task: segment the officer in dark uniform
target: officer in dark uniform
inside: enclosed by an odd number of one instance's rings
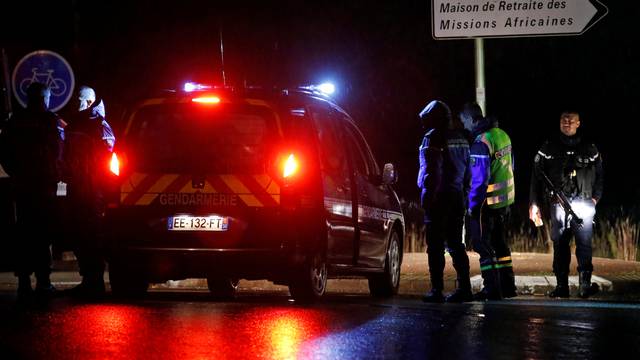
[[[421,203],[425,212],[426,238],[430,277],[432,289],[422,299],[426,302],[463,302],[473,300],[469,275],[469,262],[462,236],[466,199],[469,188],[469,144],[462,132],[454,124],[450,109],[444,102],[434,100],[427,105],[419,115],[426,133],[419,149],[419,158],[420,166],[417,183],[421,191]],[[445,298],[442,292],[444,288],[443,273],[445,266],[445,243],[452,258],[454,267],[457,273],[457,289]]]
[[[48,110],[51,91],[46,85],[39,83],[32,83],[27,90],[28,101],[26,110],[16,112],[0,135],[0,153],[2,165],[10,177],[15,201],[17,222],[17,258],[15,274],[18,278],[18,301],[27,300],[33,296],[30,275],[35,272],[36,282],[35,295],[37,299],[47,299],[53,295],[55,290],[50,281],[51,265],[50,237],[54,225],[51,220],[54,212],[57,184],[60,178],[60,166],[62,143],[58,129],[58,116]]]
[[[104,210],[104,184],[102,183],[115,138],[105,117],[104,101],[96,98],[95,92],[92,88],[81,86],[78,93],[78,112],[69,118],[69,123],[65,129],[65,140],[64,157],[69,203],[71,230],[73,246],[82,277],[82,283],[69,291],[72,296],[92,299],[101,297],[106,289],[103,278],[105,266],[101,239]]]
[[[474,249],[480,256],[480,266],[484,287],[479,293],[475,294],[476,300],[498,300],[504,297],[516,297],[515,279],[510,250],[506,242],[505,228],[510,212],[510,207],[514,202],[515,194],[512,149],[510,137],[498,126],[497,122],[484,117],[478,104],[470,103],[465,105],[460,117],[473,139],[470,150],[471,162],[471,185],[468,204],[468,230]]]
[[[592,257],[593,220],[596,210],[595,206],[602,197],[603,189],[603,175],[602,158],[593,142],[584,141],[577,131],[580,125],[580,115],[575,109],[562,112],[560,119],[560,132],[542,145],[535,158],[530,194],[530,217],[536,224],[541,224],[542,217],[540,208],[546,203],[547,215],[551,223],[551,236],[554,248],[553,270],[557,281],[557,287],[549,293],[550,297],[569,297],[568,277],[570,266],[570,239],[575,236],[579,278],[579,296],[585,299],[598,291],[597,286],[591,283],[591,275],[593,270]],[[542,172],[544,172],[557,190],[562,191],[568,200],[575,214],[583,220],[581,226],[571,219],[561,205],[550,196],[552,189],[543,182]]]

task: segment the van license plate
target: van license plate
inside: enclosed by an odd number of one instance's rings
[[[214,216],[195,216],[181,215],[179,216],[169,217],[167,223],[169,231],[227,231],[229,223],[228,217]]]

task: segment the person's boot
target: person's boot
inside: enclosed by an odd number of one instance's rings
[[[471,290],[471,286],[469,277],[467,272],[466,276],[463,274],[458,278],[457,283],[457,288],[451,293],[445,297],[445,302],[450,303],[456,303],[469,302],[474,300],[473,294]]]
[[[104,280],[103,275],[104,274],[100,274],[95,280],[93,288],[93,295],[94,299],[102,299],[105,295],[106,293]]]
[[[479,301],[494,300],[502,300],[503,296],[502,295],[501,288],[500,275],[497,269],[492,269],[488,270],[481,271],[483,279],[483,289],[479,292],[473,295],[475,301]]]
[[[444,287],[443,273],[439,270],[441,266],[436,266],[434,267],[430,267],[429,271],[430,275],[431,286],[431,290],[422,297],[422,301],[428,303],[444,303],[444,297],[442,291]],[[435,264],[437,259],[429,258],[430,264]]]
[[[458,303],[469,302],[474,300],[474,296],[470,288],[456,288],[453,292],[445,297],[445,302],[450,303]]]
[[[22,276],[18,276],[17,300],[18,303],[24,303],[30,301],[33,297],[33,290],[31,286],[31,280],[30,276],[24,276],[20,275]]]
[[[442,290],[434,288],[431,289],[431,290],[422,297],[422,301],[426,303],[443,303],[444,301],[444,297],[442,293]]]
[[[555,289],[549,292],[548,296],[552,298],[569,298],[570,294],[568,282],[568,274],[556,274],[557,285],[556,285]]]
[[[85,300],[98,300],[102,298],[105,294],[105,286],[104,281],[102,275],[84,275],[82,281],[80,284],[72,288],[65,291],[65,293],[74,298]]]
[[[502,296],[505,298],[512,298],[517,296],[517,289],[515,283],[515,278],[514,273],[512,267],[499,268],[501,286]]]
[[[57,292],[57,290],[51,283],[49,275],[36,276],[37,280],[35,290],[35,296],[37,300],[45,301],[49,300],[55,296]]]
[[[587,298],[595,294],[600,290],[598,284],[591,282],[591,272],[587,271],[579,272],[579,296],[582,298]]]

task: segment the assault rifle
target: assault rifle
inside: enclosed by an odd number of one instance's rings
[[[564,210],[566,215],[568,213],[571,222],[575,224],[580,229],[583,225],[583,219],[577,216],[573,210],[570,202],[562,191],[560,191],[556,188],[543,170],[540,171],[540,172],[544,181],[546,185],[550,191],[552,197],[554,197]]]

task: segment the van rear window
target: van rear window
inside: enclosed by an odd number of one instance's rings
[[[191,104],[165,104],[144,107],[137,112],[126,138],[127,147],[133,154],[133,165],[137,171],[150,172],[211,174],[209,173],[265,173],[268,167],[269,145],[273,143],[277,130],[273,115],[266,108],[246,105],[202,106]]]

